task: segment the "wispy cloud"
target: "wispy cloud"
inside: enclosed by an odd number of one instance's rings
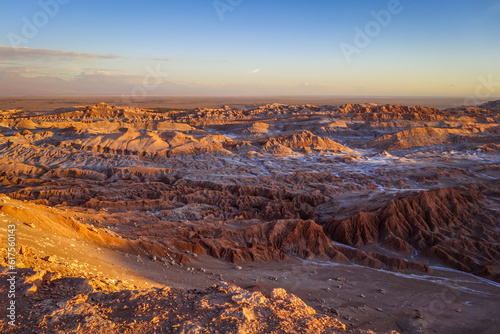
[[[80,76],[92,76],[111,77],[122,77],[126,76],[126,75],[114,73],[108,71],[102,70],[88,70],[81,73]],[[129,76],[127,77],[131,77],[133,76]]]
[[[30,69],[14,71],[0,68],[0,96],[11,95],[119,95],[132,96],[137,99],[142,97],[134,95],[134,88],[143,84],[144,75],[115,74],[111,71],[86,69],[74,75],[68,75],[57,77],[50,75],[35,76],[25,77]],[[151,96],[158,95],[241,96],[246,95],[287,95],[330,94],[339,88],[325,85],[304,84],[292,85],[285,87],[273,83],[261,82],[256,83],[199,81],[195,82],[181,82],[173,80],[166,80],[147,93]]]
[[[249,72],[251,73],[252,74],[253,74],[261,72],[261,69],[255,69]]]
[[[23,47],[16,47],[4,46],[0,45],[0,58],[3,59],[15,60],[22,59],[38,59],[42,57],[64,58],[71,59],[84,59],[82,58],[91,59],[113,59],[124,58],[118,55],[110,54],[103,55],[99,54],[91,53],[71,52],[58,50],[38,49]]]
[[[41,69],[45,69],[45,67],[33,66],[35,67],[17,66],[12,66],[4,68],[2,72],[19,73],[32,73],[40,71]]]

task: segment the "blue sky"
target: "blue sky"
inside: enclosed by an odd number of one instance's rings
[[[0,6],[0,94],[16,94],[20,90],[32,94],[120,94],[134,91],[155,95],[261,95],[265,94],[298,95],[470,96],[476,93],[482,78],[493,83],[479,92],[500,97],[500,37],[500,0],[459,1],[401,0],[380,1],[258,0],[176,0],[146,1],[46,0],[34,1],[2,0]],[[372,13],[391,13],[390,8],[397,9],[383,25],[376,22]],[[365,34],[368,27],[372,28],[366,44],[356,44],[357,27]],[[228,9],[219,13],[213,3]],[[37,29],[36,33],[25,27],[31,24]],[[50,13],[55,3],[58,13]]]

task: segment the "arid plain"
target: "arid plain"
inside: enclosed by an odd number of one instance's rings
[[[7,225],[16,225],[18,278],[18,315],[22,321],[15,331],[85,333],[351,333],[499,333],[500,322],[500,100],[475,107],[452,107],[460,101],[435,100],[434,107],[421,107],[408,98],[406,104],[383,104],[377,101],[334,104],[324,99],[306,101],[232,98],[225,103],[215,99],[132,100],[81,97],[77,98],[3,98],[0,107],[0,213],[2,241],[7,234]],[[15,333],[1,318],[1,332]],[[7,265],[6,247],[2,247],[3,266]]]

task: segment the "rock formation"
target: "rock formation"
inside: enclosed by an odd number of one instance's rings
[[[474,273],[500,282],[500,275],[495,272],[494,268],[500,264],[500,232],[498,228],[500,222],[497,213],[487,208],[482,204],[483,196],[475,190],[464,189],[460,192],[453,188],[435,190],[422,192],[416,195],[391,201],[376,211],[358,213],[347,220],[329,220],[324,227],[326,234],[334,240],[350,246],[360,247],[377,244],[381,247],[393,251],[409,254],[421,255],[437,262],[451,267],[455,269]]]
[[[23,318],[17,326],[9,326],[4,319],[0,324],[3,333],[60,333],[64,332],[87,333],[216,333],[307,333],[346,333],[346,326],[339,321],[317,313],[298,298],[282,289],[275,289],[267,298],[259,292],[250,292],[224,282],[212,286],[203,290],[190,290],[169,288],[144,290],[124,290],[112,293],[93,292],[87,280],[82,278],[68,277],[55,278],[51,272],[33,272],[29,270],[19,270],[22,277],[16,284],[17,288],[22,291],[16,300],[18,316]],[[7,291],[2,284],[0,294],[6,295]],[[6,279],[7,275],[0,274],[1,279]]]

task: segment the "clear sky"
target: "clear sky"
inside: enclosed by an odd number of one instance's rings
[[[500,0],[266,0],[162,0],[158,1],[100,0],[0,0],[0,94],[112,94],[187,95],[369,95],[396,96],[462,96],[483,95],[500,96]]]

